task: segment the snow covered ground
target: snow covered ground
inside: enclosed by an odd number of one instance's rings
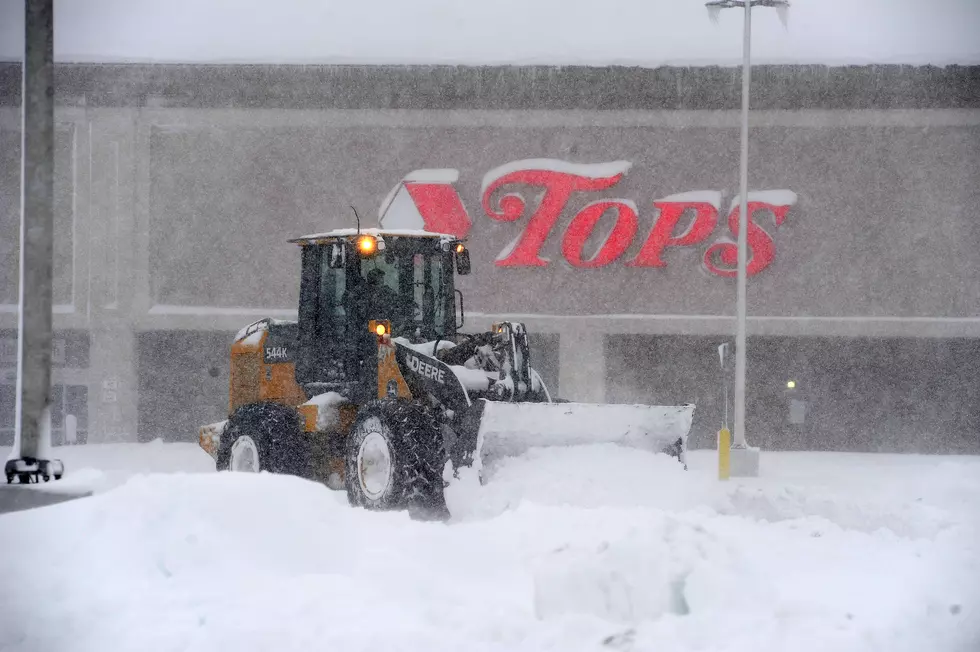
[[[490,467],[488,484],[459,483],[448,495],[455,517],[450,524],[413,522],[401,514],[377,514],[349,508],[343,495],[295,477],[215,473],[210,459],[191,443],[62,447],[67,485],[92,487],[96,496],[0,517],[0,649],[6,651],[309,650],[655,650],[952,652],[980,650],[980,457],[763,452],[762,478],[717,482],[712,451],[693,451],[687,474],[668,458],[606,445],[532,451]]]

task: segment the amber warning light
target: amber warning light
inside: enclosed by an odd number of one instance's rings
[[[366,255],[373,254],[377,248],[377,242],[375,238],[369,235],[363,235],[358,240],[358,248],[361,254]]]
[[[390,333],[390,325],[388,321],[374,320],[369,320],[369,330],[375,334],[380,338],[382,338]]]

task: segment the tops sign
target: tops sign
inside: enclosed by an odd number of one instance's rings
[[[484,176],[481,194],[482,211],[492,220],[524,224],[511,242],[496,258],[497,267],[543,267],[549,263],[539,255],[574,193],[597,193],[615,187],[629,171],[632,163],[623,161],[595,164],[580,164],[550,159],[532,159],[513,162],[493,169]],[[628,267],[666,267],[663,255],[668,247],[705,247],[702,259],[705,270],[721,277],[735,277],[737,266],[737,239],[740,197],[734,198],[726,216],[727,231],[707,243],[717,229],[721,210],[721,191],[701,190],[669,195],[651,202],[658,212],[637,254],[623,263]],[[465,237],[473,223],[455,187],[460,173],[453,169],[413,170],[391,191],[379,210],[380,222],[384,228],[428,230]],[[633,200],[600,198],[578,210],[561,236],[561,252],[567,262],[577,268],[601,268],[621,259],[640,232],[640,211]],[[747,274],[753,276],[772,264],[775,254],[774,236],[759,223],[768,214],[774,227],[780,227],[798,196],[788,189],[749,192],[747,209],[750,219],[747,228],[748,259]],[[587,255],[586,244],[605,215],[614,216],[613,225],[595,251]],[[529,208],[526,195],[529,189],[541,197],[536,206]]]

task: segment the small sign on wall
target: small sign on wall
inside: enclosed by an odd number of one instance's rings
[[[114,378],[109,378],[102,381],[102,402],[109,404],[116,403],[117,399],[119,384],[118,379]]]

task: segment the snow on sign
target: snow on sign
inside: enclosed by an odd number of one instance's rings
[[[542,248],[555,229],[573,193],[597,193],[617,186],[632,166],[627,160],[587,165],[551,159],[531,159],[512,162],[485,173],[481,191],[481,208],[488,218],[502,222],[517,222],[524,218],[523,227],[497,258],[497,267],[545,267],[549,261],[539,256]],[[718,229],[722,197],[720,191],[702,190],[668,195],[652,203],[659,212],[637,254],[623,263],[629,267],[666,267],[662,254],[669,247],[691,247],[707,245],[702,256],[703,268],[719,277],[736,276],[739,197],[733,198],[722,233],[709,243],[709,239]],[[460,173],[453,169],[412,170],[390,192],[379,209],[380,223],[386,228],[422,228],[463,237],[469,234],[474,222],[455,186]],[[634,200],[602,198],[587,204],[574,215],[561,236],[561,251],[566,262],[577,268],[601,268],[621,259],[636,239],[640,228],[640,213]],[[768,213],[778,229],[797,200],[797,194],[789,190],[750,191],[748,199],[748,276],[756,275],[771,264],[775,256],[775,237],[758,221]],[[586,255],[586,244],[605,215],[614,215],[614,224],[591,257]],[[530,188],[541,197],[536,208],[529,208],[524,192]]]

